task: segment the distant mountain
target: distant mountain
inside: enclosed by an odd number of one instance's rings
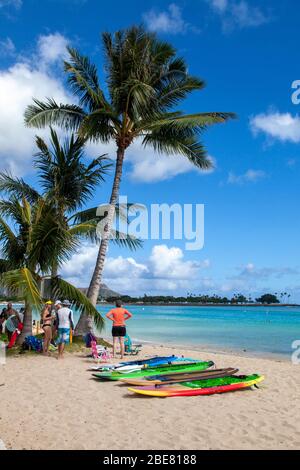
[[[102,299],[106,299],[112,297],[121,297],[121,294],[117,292],[112,290],[105,284],[101,284],[100,290],[98,298],[99,300]],[[79,288],[82,292],[86,294],[88,289],[89,288]]]

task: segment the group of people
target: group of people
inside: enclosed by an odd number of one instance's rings
[[[43,349],[43,354],[48,356],[50,345],[58,346],[58,357],[62,359],[64,350],[66,344],[70,342],[70,335],[74,330],[73,312],[70,307],[71,303],[67,300],[62,301],[58,300],[55,303],[51,301],[46,302],[41,313],[41,325],[44,332]],[[20,334],[23,328],[24,308],[21,308],[20,311],[15,310],[11,302],[10,301],[0,314],[0,333],[6,334],[8,338],[8,349],[13,347],[19,334]]]
[[[71,331],[73,335],[74,327],[74,323],[73,312],[70,307],[71,303],[67,300],[62,301],[58,300],[54,303],[48,300],[45,304],[41,314],[42,326],[44,332],[43,351],[43,355],[48,355],[50,346],[51,343],[58,346],[58,357],[60,360],[63,356],[65,344],[69,344]]]
[[[62,301],[58,300],[54,302],[49,300],[45,304],[41,313],[41,325],[44,333],[43,346],[43,355],[49,355],[49,349],[51,344],[58,347],[58,359],[62,358],[66,344],[70,343],[70,336],[74,331],[74,323],[73,312],[71,309],[71,303],[67,300]],[[121,358],[123,358],[125,353],[124,337],[126,336],[126,321],[132,317],[132,314],[123,307],[121,301],[117,300],[116,307],[109,312],[106,317],[113,322],[112,332],[113,340],[113,357],[116,357],[117,344],[119,341],[120,347]],[[9,339],[9,343],[8,347],[12,347],[18,334],[22,331],[23,325],[24,308],[18,312],[14,309],[12,303],[8,303],[6,308],[3,309],[0,315],[0,333],[6,333]]]

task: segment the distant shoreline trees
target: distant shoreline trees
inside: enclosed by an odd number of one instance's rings
[[[154,304],[210,304],[221,305],[219,304],[228,305],[246,305],[265,304],[269,305],[274,304],[280,304],[280,302],[276,295],[267,293],[254,300],[250,297],[247,297],[242,294],[236,294],[230,298],[216,295],[208,296],[210,295],[193,295],[189,293],[186,297],[182,296],[177,297],[171,296],[153,296],[145,295],[141,297],[133,297],[126,295],[118,297],[109,297],[104,300],[107,302],[114,302],[118,299],[121,299],[123,303]]]

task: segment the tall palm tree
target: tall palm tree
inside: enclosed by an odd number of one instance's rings
[[[203,170],[211,169],[212,163],[199,139],[199,135],[210,125],[223,122],[234,117],[234,113],[212,112],[192,114],[184,114],[176,109],[182,100],[192,92],[203,89],[205,85],[202,80],[189,74],[185,61],[176,55],[175,49],[169,44],[158,39],[155,34],[147,32],[143,27],[133,27],[127,30],[118,32],[113,35],[105,32],[102,36],[104,50],[107,93],[100,85],[96,67],[85,57],[81,55],[73,48],[69,48],[70,60],[65,62],[65,69],[71,89],[80,104],[58,104],[52,99],[42,102],[35,99],[33,104],[28,107],[25,113],[25,121],[28,126],[41,128],[51,124],[78,131],[79,136],[98,142],[107,143],[113,140],[117,148],[114,180],[110,200],[110,207],[104,232],[101,241],[95,268],[87,295],[94,305],[97,301],[108,244],[110,236],[114,211],[118,198],[126,150],[137,138],[141,139],[144,147],[148,146],[159,153],[165,153],[170,155],[179,154],[189,159],[194,165]]]
[[[33,205],[24,197],[20,200],[13,196],[8,200],[0,200],[0,245],[2,257],[0,261],[0,280],[1,284],[17,295],[20,299],[25,300],[24,327],[18,341],[22,342],[26,336],[32,334],[32,308],[40,309],[43,300],[40,287],[43,276],[50,273],[54,262],[60,265],[68,259],[76,247],[76,240],[70,233],[63,228],[57,219],[55,209],[45,199],[39,198]],[[80,309],[84,309],[97,320],[97,326],[102,328],[104,321],[95,308],[83,293],[73,286],[56,275],[50,279],[57,296],[70,297],[75,305]]]

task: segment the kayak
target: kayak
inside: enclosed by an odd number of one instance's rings
[[[166,365],[175,363],[188,362],[200,362],[196,359],[181,357],[171,356],[164,357],[152,358],[150,360],[140,361],[133,361],[130,363],[122,363],[111,365],[104,365],[90,369],[92,371],[104,372],[116,370],[120,371],[129,372],[137,370],[140,370],[145,367],[155,367],[161,365]]]
[[[214,363],[211,361],[203,362],[205,361],[200,361],[191,363],[171,364],[167,364],[154,367],[145,367],[142,369],[130,372],[115,370],[117,371],[109,371],[98,373],[91,374],[99,380],[112,380],[117,381],[121,378],[142,378],[147,376],[160,375],[164,375],[171,372],[174,373],[178,372],[197,371],[205,370],[213,367]]]
[[[135,393],[155,397],[173,397],[186,396],[209,395],[229,392],[251,387],[259,383],[264,380],[264,377],[256,374],[246,376],[244,375],[219,378],[208,379],[200,381],[192,381],[179,384],[169,385],[157,385],[138,387],[134,388],[130,387],[128,390]]]
[[[188,381],[202,380],[210,378],[219,378],[233,375],[238,373],[238,369],[232,368],[228,368],[224,369],[219,369],[199,371],[193,371],[182,373],[182,372],[170,374],[163,375],[147,376],[143,378],[139,379],[129,378],[120,378],[119,380],[124,383],[136,386],[163,385],[187,382]]]
[[[157,365],[166,363],[177,360],[181,360],[184,358],[180,358],[177,356],[174,355],[170,356],[156,356],[148,359],[140,360],[126,361],[114,364],[107,364],[100,366],[96,366],[90,369],[91,370],[105,370],[116,369],[121,367],[130,366],[136,366],[153,365]]]

